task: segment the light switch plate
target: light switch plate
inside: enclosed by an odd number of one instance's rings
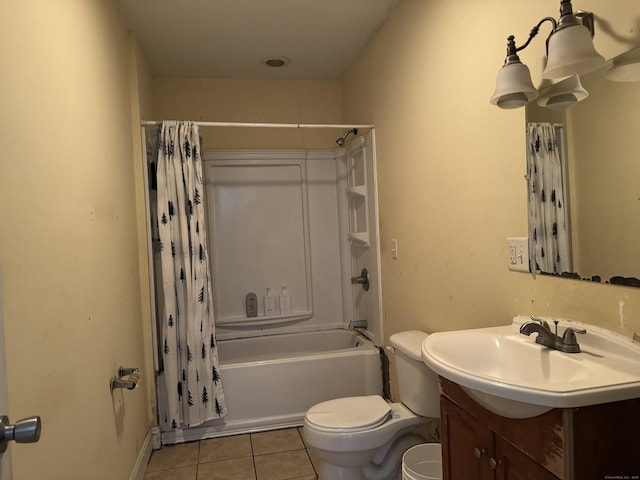
[[[506,240],[508,241],[509,265],[509,269],[514,271],[529,272],[529,264],[528,241],[528,237],[510,237]]]
[[[393,239],[391,240],[392,244],[391,251],[393,259],[398,260],[399,257],[398,252],[398,244],[397,239]]]

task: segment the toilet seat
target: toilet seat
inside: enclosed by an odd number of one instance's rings
[[[357,433],[375,428],[385,423],[391,416],[391,407],[381,396],[377,395],[361,396],[340,398],[319,403],[308,410],[306,416],[306,420],[316,431],[331,433]]]
[[[352,429],[341,427],[327,428],[322,425],[318,426],[305,417],[304,434],[305,440],[308,444],[324,454],[331,452],[342,455],[352,454],[369,450],[374,450],[395,439],[398,434],[403,431],[411,431],[428,420],[423,417],[417,416],[401,403],[386,403],[384,409],[390,408],[388,415],[384,415],[376,421],[371,422],[375,426],[361,427],[356,427]],[[361,415],[363,408],[362,397],[356,397],[352,404]],[[382,406],[378,400],[372,400],[380,406]],[[316,422],[323,422],[316,417]],[[341,415],[345,415],[344,409]],[[380,400],[384,401],[379,395]]]

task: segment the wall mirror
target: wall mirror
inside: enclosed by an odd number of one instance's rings
[[[581,78],[582,84],[589,93],[589,97],[566,110],[555,110],[539,107],[534,100],[526,108],[526,123],[545,122],[553,125],[559,134],[558,141],[562,159],[569,252],[569,268],[564,272],[537,271],[565,277],[615,284],[640,287],[640,73],[635,74],[636,81],[614,81],[609,78],[636,68],[640,70],[640,46],[607,62],[606,66]],[[527,154],[529,155],[530,141],[527,136]],[[530,221],[530,246],[533,234]]]

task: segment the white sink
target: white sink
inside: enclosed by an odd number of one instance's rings
[[[607,330],[578,322],[562,321],[558,330],[561,337],[565,328],[586,329],[586,334],[576,336],[581,348],[581,353],[563,353],[535,343],[536,332],[528,336],[519,333],[520,325],[530,319],[526,317],[515,317],[511,325],[496,327],[435,333],[428,336],[422,346],[422,358],[425,364],[438,374],[462,386],[469,395],[490,411],[511,418],[527,418],[539,415],[553,408],[571,408],[640,397],[640,344]]]

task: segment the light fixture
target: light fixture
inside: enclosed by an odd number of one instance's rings
[[[609,70],[605,73],[604,77],[608,80],[619,82],[635,82],[640,81],[640,48],[635,48],[630,51],[622,54],[613,59]]]
[[[515,36],[508,36],[507,56],[503,67],[499,70],[496,82],[496,89],[489,102],[501,108],[508,109],[518,108],[537,98],[539,93],[533,85],[528,67],[521,62],[516,52],[520,49],[515,46]]]
[[[578,75],[574,75],[555,83],[540,89],[540,96],[537,101],[538,105],[544,107],[557,110],[569,108],[579,101],[586,99],[589,94],[582,85]]]
[[[273,56],[275,57],[270,57],[263,60],[264,64],[270,67],[275,68],[283,67],[289,64],[290,60],[289,58],[282,56]]]
[[[540,94],[533,85],[528,68],[520,60],[517,53],[527,47],[538,33],[543,23],[552,22],[553,29],[547,40],[547,61],[542,77],[546,79],[553,78],[559,78],[582,74],[596,69],[605,63],[604,58],[597,53],[593,45],[592,39],[594,32],[593,14],[589,12],[578,12],[574,14],[570,0],[560,0],[560,18],[557,22],[553,17],[545,17],[531,30],[528,40],[520,47],[516,47],[514,35],[507,38],[507,54],[504,65],[499,72],[496,83],[496,89],[489,102],[501,108],[518,108],[537,98]]]
[[[633,61],[626,63],[614,63],[604,76],[608,80],[619,82],[635,82],[640,81],[640,61]]]

